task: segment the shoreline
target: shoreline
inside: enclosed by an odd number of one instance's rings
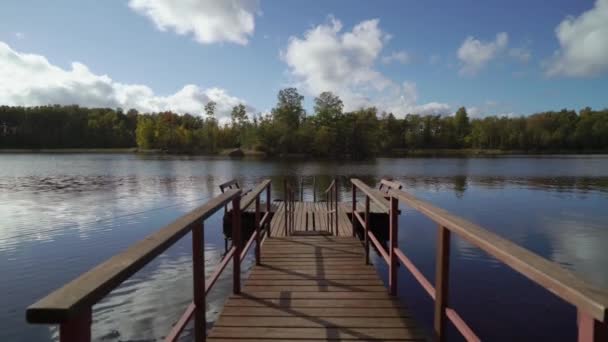
[[[535,151],[513,150],[479,149],[413,149],[409,150],[396,150],[389,153],[381,153],[370,158],[371,159],[378,157],[387,158],[430,157],[481,157],[504,156],[525,155],[529,156],[558,155],[608,155],[608,150],[557,150]],[[15,148],[0,149],[0,154],[22,153],[25,154],[156,154],[179,155],[216,156],[231,157],[230,153],[236,149],[224,149],[215,153],[208,153],[188,151],[168,151],[157,149],[141,149],[134,147],[129,148],[44,148],[40,149],[24,148],[23,149]],[[264,152],[252,150],[242,150],[242,155],[236,157],[253,157],[286,159],[299,158],[308,159],[312,158],[317,159],[343,159],[339,157],[330,157],[318,158],[311,155],[287,155],[267,156]]]

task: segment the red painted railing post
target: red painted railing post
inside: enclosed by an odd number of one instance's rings
[[[335,233],[337,237],[339,235],[338,222],[338,180],[339,179],[335,178],[334,188],[335,194],[335,203],[334,201],[335,209],[334,207],[335,215]]]
[[[577,312],[578,336],[578,342],[603,342],[608,341],[608,322],[600,322],[596,320],[592,317],[586,313],[579,309]]]
[[[258,195],[255,200],[255,226],[256,242],[255,253],[256,265],[260,265],[260,244],[261,240],[260,235],[260,199],[259,195]]]
[[[284,197],[283,195],[284,201],[284,235],[288,237],[288,209],[289,197],[287,187],[287,181],[285,177],[284,180],[283,185],[284,193]]]
[[[364,233],[365,255],[365,263],[367,266],[370,262],[369,261],[369,251],[370,243],[368,234],[369,230],[369,216],[370,204],[370,200],[369,196],[366,196],[365,205],[365,222]]]
[[[395,251],[398,245],[398,198],[391,197],[390,201],[389,222],[389,255],[390,259],[389,272],[389,286],[390,294],[394,296],[397,295],[397,259]]]
[[[326,198],[327,218],[327,227],[329,232],[333,234],[333,230],[332,225],[333,220],[331,218],[331,212],[330,214],[331,208],[331,199],[332,197],[331,192],[331,188],[328,193],[327,191],[326,194]]]
[[[356,210],[356,188],[354,184],[351,185],[352,191],[352,212],[351,221],[352,225],[353,235],[355,234],[356,222],[356,218],[355,214]]]
[[[79,314],[79,316],[72,319],[60,325],[60,342],[72,342],[91,341],[91,331],[92,315],[91,308],[89,307]]]
[[[434,313],[434,331],[436,341],[446,341],[446,309],[448,305],[449,287],[449,265],[450,243],[450,231],[446,228],[439,225],[436,255],[436,262],[435,285],[436,295]]]
[[[233,294],[239,294],[241,285],[240,282],[240,267],[241,241],[241,221],[240,204],[241,196],[236,196],[232,201],[233,212],[232,223],[232,239],[235,250],[233,257]]]
[[[267,221],[266,219],[267,227],[267,231],[266,233],[268,237],[271,237],[270,221],[271,205],[271,185],[269,182],[266,192],[266,211],[268,214],[269,215]]]
[[[204,224],[195,224],[192,231],[192,246],[193,268],[193,295],[195,308],[194,315],[194,333],[195,341],[205,341],[206,337],[206,314],[205,291],[205,275],[204,242]]]

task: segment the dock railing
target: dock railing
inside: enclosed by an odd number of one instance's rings
[[[324,193],[326,198],[327,220],[328,230],[329,232],[338,236],[338,210],[339,206],[338,201],[338,193],[337,178],[334,178]]]
[[[193,302],[188,306],[183,314],[166,337],[164,341],[176,341],[189,321],[194,317],[194,336],[196,341],[204,341],[206,337],[206,297],[230,261],[233,261],[233,293],[240,294],[240,265],[251,245],[256,241],[256,261],[259,265],[262,233],[260,227],[269,226],[270,214],[270,195],[271,187],[270,180],[264,180],[244,197],[241,190],[228,190],[224,193],[211,199],[202,205],[85,273],[28,307],[26,311],[26,319],[29,323],[59,325],[59,340],[62,342],[91,341],[92,306],[99,302],[109,293],[188,233],[192,231],[193,279]],[[209,279],[205,279],[204,238],[204,221],[229,203],[232,203],[232,227],[233,245],[224,256]],[[255,202],[256,209],[256,229],[243,249],[241,242],[241,212]],[[267,192],[267,211],[260,220],[260,196],[263,191]]]
[[[295,202],[296,194],[293,186],[289,182],[285,177],[283,182],[284,186],[284,236],[290,236],[293,230],[295,223],[294,221],[295,217]]]
[[[368,248],[370,239],[389,266],[389,292],[393,295],[397,295],[397,263],[400,263],[411,272],[414,277],[434,301],[434,338],[438,341],[446,341],[446,322],[450,321],[468,342],[481,340],[449,304],[449,292],[450,242],[452,233],[467,241],[577,308],[578,342],[604,341],[608,340],[608,291],[594,287],[571,272],[567,271],[557,264],[535,254],[475,224],[419,199],[404,191],[391,188],[386,194],[390,199],[383,198],[384,194],[369,187],[357,179],[351,179],[354,191],[359,190],[365,194],[366,210],[365,221],[355,210],[353,216],[364,226],[366,248],[365,261],[369,263]],[[436,254],[435,285],[433,286],[397,245],[398,237],[398,212],[400,202],[418,211],[438,224],[438,237]],[[368,218],[370,199],[389,213],[389,251],[385,250],[370,230]],[[356,201],[355,194],[352,202]]]

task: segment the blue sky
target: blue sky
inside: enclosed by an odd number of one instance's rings
[[[408,112],[450,113],[464,104],[474,116],[527,114],[539,111],[590,106],[596,108],[608,107],[608,0],[544,1],[272,1],[179,1],[165,0],[58,1],[4,0],[0,12],[0,104],[33,105],[52,103],[133,107],[144,111],[169,110],[198,113],[209,99],[218,102],[221,115],[226,115],[230,107],[244,101],[252,111],[267,111],[275,104],[277,90],[296,85],[306,97],[307,108],[311,110],[312,98],[321,91],[329,90],[341,95],[348,109],[373,105],[401,116]]]

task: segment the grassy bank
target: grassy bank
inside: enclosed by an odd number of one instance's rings
[[[457,157],[492,156],[517,155],[546,155],[569,154],[608,154],[608,150],[546,150],[538,151],[487,149],[396,149],[387,154],[383,154],[383,156],[390,157],[448,157],[452,156]]]
[[[0,153],[139,153],[154,153],[159,151],[157,150],[141,150],[137,148],[55,148],[49,149],[45,148],[43,149],[0,149]]]
[[[216,153],[208,153],[200,151],[192,151],[170,150],[167,151],[159,149],[122,148],[59,148],[27,149],[29,148],[21,149],[17,149],[13,148],[9,149],[4,149],[0,148],[0,153],[84,153],[82,154],[91,153],[98,153],[102,154],[107,153],[132,153],[155,154],[180,154],[203,155],[213,155],[228,156],[237,149],[224,149]],[[243,156],[250,156],[261,157],[265,156],[265,152],[245,149],[241,150]]]

